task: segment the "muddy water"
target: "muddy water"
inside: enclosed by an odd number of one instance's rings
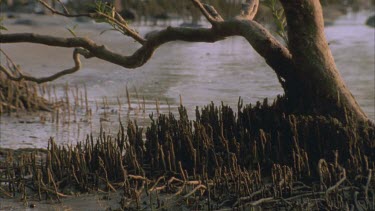
[[[93,112],[93,118],[87,122],[83,111],[78,112],[77,122],[69,124],[58,124],[40,121],[40,116],[48,114],[10,116],[2,115],[0,125],[0,142],[2,147],[18,148],[23,147],[46,147],[48,138],[52,137],[59,143],[73,143],[84,140],[85,134],[92,132],[97,133],[101,124],[107,130],[116,131],[118,127],[118,119],[126,123],[130,119],[135,119],[140,125],[147,125],[149,114],[160,112],[165,113],[169,111],[176,112],[181,96],[182,102],[188,109],[192,118],[196,106],[204,106],[212,101],[217,104],[221,102],[236,106],[239,96],[243,97],[245,103],[253,103],[266,97],[272,99],[283,92],[273,72],[242,37],[233,37],[214,44],[177,42],[169,43],[159,48],[151,60],[145,65],[135,70],[128,70],[96,59],[84,60],[82,71],[62,78],[52,83],[57,87],[57,94],[60,98],[64,96],[63,88],[68,82],[70,87],[78,86],[81,91],[84,83],[87,88],[89,104]],[[326,34],[340,72],[353,94],[367,114],[373,119],[375,118],[374,103],[374,29],[365,26],[364,22],[369,13],[350,14],[337,20],[332,26],[326,27]],[[68,68],[72,65],[71,57],[72,49],[62,49],[30,44],[3,45],[1,46],[23,69],[31,74],[41,76],[50,74],[56,71]],[[108,45],[112,49],[125,54],[131,54],[139,45],[115,32],[108,32],[103,35],[99,35],[100,31],[107,29],[105,25],[89,23],[78,23],[77,35],[90,37],[98,42]],[[72,26],[76,23],[64,18],[36,16],[21,16],[21,18],[32,20],[34,24],[30,26],[14,24],[15,20],[7,20],[8,32],[24,32],[31,31],[44,34],[52,34],[62,36],[70,36],[69,32],[61,26]],[[137,26],[138,31],[143,34],[149,31],[159,29],[163,27]],[[130,91],[132,111],[128,109],[125,87]],[[103,96],[109,105],[103,106]],[[143,107],[143,98],[145,102],[145,109],[138,109]],[[158,100],[159,109],[155,108]],[[120,99],[121,107],[116,100]]]

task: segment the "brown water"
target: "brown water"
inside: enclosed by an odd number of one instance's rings
[[[96,59],[84,60],[82,71],[62,78],[52,83],[58,88],[58,95],[63,97],[62,87],[68,82],[71,87],[77,86],[81,87],[86,83],[89,99],[89,103],[93,111],[93,118],[91,122],[79,121],[75,123],[57,126],[53,123],[40,123],[39,116],[23,116],[19,118],[13,116],[1,115],[0,130],[0,139],[1,147],[17,148],[24,147],[46,147],[47,141],[52,135],[58,143],[72,143],[83,140],[86,134],[91,132],[97,133],[99,129],[100,119],[106,111],[108,121],[101,122],[106,130],[116,131],[118,126],[118,118],[125,122],[129,119],[135,119],[142,125],[147,125],[148,115],[157,112],[155,103],[158,99],[160,106],[160,112],[166,113],[170,110],[175,112],[180,102],[180,96],[193,119],[195,107],[206,105],[212,101],[218,105],[221,101],[236,107],[240,95],[244,99],[244,103],[253,103],[267,97],[272,99],[283,92],[274,73],[244,39],[240,37],[233,37],[214,44],[175,42],[164,45],[158,49],[151,60],[144,66],[134,70],[125,69]],[[336,21],[333,26],[326,27],[327,37],[338,67],[344,79],[361,106],[371,118],[375,120],[374,101],[374,68],[374,45],[375,30],[364,25],[368,13],[358,13],[345,16]],[[31,44],[5,44],[0,46],[26,71],[34,75],[48,75],[56,71],[71,67],[72,63],[71,58],[72,50],[49,47]],[[97,41],[107,45],[112,49],[125,54],[131,54],[138,46],[135,42],[115,32],[108,32],[104,35],[99,35],[100,31],[107,27],[101,24],[86,23],[80,24],[76,32],[80,36],[88,36]],[[53,34],[61,36],[70,36],[69,32],[61,26],[76,24],[68,19],[56,17],[28,16],[22,17],[39,23],[31,26],[13,24],[14,20],[8,20],[6,24],[11,32],[27,32],[31,31],[44,34]],[[142,103],[144,96],[146,108],[144,113],[140,110],[128,110],[125,87],[128,86],[131,96],[133,109],[139,107],[138,101]],[[145,33],[163,27],[136,26],[140,33]],[[97,110],[95,105],[100,103],[105,95],[108,101],[109,108],[103,109],[101,105]],[[118,96],[122,104],[120,111],[117,101]],[[135,90],[137,90],[139,101],[137,99]],[[84,118],[83,111],[79,118]]]

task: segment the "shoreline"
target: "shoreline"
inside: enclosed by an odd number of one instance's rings
[[[82,140],[84,134],[96,131],[101,123],[109,128],[118,128],[117,121],[120,114],[123,123],[127,122],[129,117],[147,123],[149,114],[157,113],[156,104],[159,103],[159,112],[169,113],[170,108],[177,114],[181,94],[183,103],[188,109],[190,116],[194,115],[195,106],[203,107],[212,101],[219,105],[221,101],[235,108],[239,95],[243,98],[245,102],[254,104],[266,98],[275,99],[278,94],[282,94],[282,90],[273,73],[264,62],[248,45],[245,40],[234,37],[218,43],[212,44],[169,43],[158,50],[148,64],[136,70],[124,69],[97,59],[83,60],[83,68],[73,75],[64,77],[49,85],[51,87],[56,86],[58,100],[66,94],[64,90],[67,82],[69,83],[69,95],[73,103],[72,91],[76,92],[76,87],[84,93],[83,82],[87,87],[89,107],[94,115],[92,129],[89,122],[86,123],[84,107],[77,113],[77,122],[71,125],[62,123],[58,128],[48,122],[38,124],[38,119],[45,119],[38,115],[31,120],[2,116],[2,141],[10,142],[18,131],[24,137],[15,137],[23,147],[37,147],[44,146],[49,137],[53,136],[65,144],[74,143],[77,139]],[[374,42],[368,34],[374,31],[363,25],[359,25],[366,14],[362,14],[343,17],[337,20],[337,24],[326,28],[327,36],[339,70],[353,94],[369,116],[374,119],[374,95],[373,64],[374,49],[369,47]],[[25,43],[14,45],[1,45],[11,55],[14,61],[22,66],[25,72],[40,76],[48,75],[64,68],[72,67],[71,50]],[[98,23],[86,26],[79,26],[76,33],[80,36],[89,36],[100,43],[105,44],[119,52],[129,55],[138,46],[130,39],[124,38],[113,32],[100,36],[99,32],[106,28]],[[63,25],[56,24],[52,27],[33,27],[22,25],[9,25],[10,32],[18,32],[33,31],[44,34],[49,33],[61,36],[72,36]],[[61,21],[59,17],[40,16],[39,18],[52,22]],[[165,27],[141,27],[141,33],[145,33],[149,30],[159,29]],[[129,92],[132,110],[128,108],[126,93],[126,85]],[[110,117],[108,121],[104,118],[104,114]],[[107,101],[108,105],[103,106],[103,101]],[[147,107],[144,114],[143,106]],[[42,132],[35,134],[34,130]],[[72,138],[66,139],[67,134]],[[43,144],[37,140],[44,140]],[[145,97],[145,106],[142,102]],[[105,100],[102,96],[108,96]],[[117,96],[120,100],[120,107]]]

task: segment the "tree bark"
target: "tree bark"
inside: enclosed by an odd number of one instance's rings
[[[289,50],[292,55],[292,59],[296,69],[292,81],[287,81],[286,93],[291,102],[297,104],[297,107],[300,111],[332,116],[347,121],[347,115],[349,114],[357,120],[364,121],[368,119],[345,84],[335,64],[332,54],[325,37],[322,8],[319,0],[280,0],[285,11],[288,27]]]

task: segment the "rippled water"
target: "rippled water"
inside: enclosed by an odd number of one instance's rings
[[[170,110],[175,112],[180,102],[180,95],[192,118],[196,106],[204,106],[212,101],[217,104],[221,102],[236,106],[240,95],[246,103],[253,103],[266,97],[273,99],[283,92],[274,73],[244,39],[240,37],[233,37],[213,44],[176,42],[169,43],[159,48],[151,60],[145,65],[135,70],[129,70],[94,59],[84,61],[83,69],[73,75],[65,77],[54,82],[56,86],[61,88],[67,82],[72,86],[86,84],[89,98],[89,103],[93,110],[94,116],[91,124],[83,122],[58,127],[54,124],[48,122],[43,124],[38,121],[39,116],[18,118],[13,116],[2,116],[0,126],[0,138],[1,146],[13,148],[26,147],[45,147],[50,136],[54,137],[58,143],[72,143],[83,140],[86,133],[92,132],[97,133],[99,129],[99,119],[105,111],[100,107],[96,111],[96,103],[101,102],[103,97],[107,97],[109,106],[108,111],[110,119],[101,123],[105,128],[115,131],[118,126],[119,107],[117,101],[117,96],[122,103],[121,120],[125,122],[129,119],[136,119],[141,124],[146,124],[149,113],[156,112],[155,100],[159,100],[160,112],[166,113]],[[374,29],[364,25],[365,19],[369,14],[365,13],[350,14],[337,20],[334,25],[326,28],[326,33],[339,70],[350,89],[366,113],[374,120],[375,115],[374,106],[374,68],[374,42],[375,34]],[[52,48],[29,44],[3,45],[3,47],[24,69],[35,75],[46,75],[71,65],[71,50]],[[76,32],[81,36],[89,36],[96,40],[105,44],[119,52],[129,54],[138,47],[136,43],[113,32],[100,36],[99,32],[106,27],[101,25],[87,24],[81,24]],[[32,26],[9,25],[10,32],[33,31],[40,33],[50,33],[62,36],[69,36],[67,30],[54,26],[54,20],[50,19],[51,24]],[[130,111],[128,116],[125,89],[128,85],[132,100],[132,107],[138,107],[138,101],[142,102],[144,96],[146,107],[146,113],[134,110]],[[143,26],[138,28],[141,33],[162,28]],[[72,24],[69,20],[63,19],[64,24]],[[139,100],[137,100],[135,89],[137,90]]]

